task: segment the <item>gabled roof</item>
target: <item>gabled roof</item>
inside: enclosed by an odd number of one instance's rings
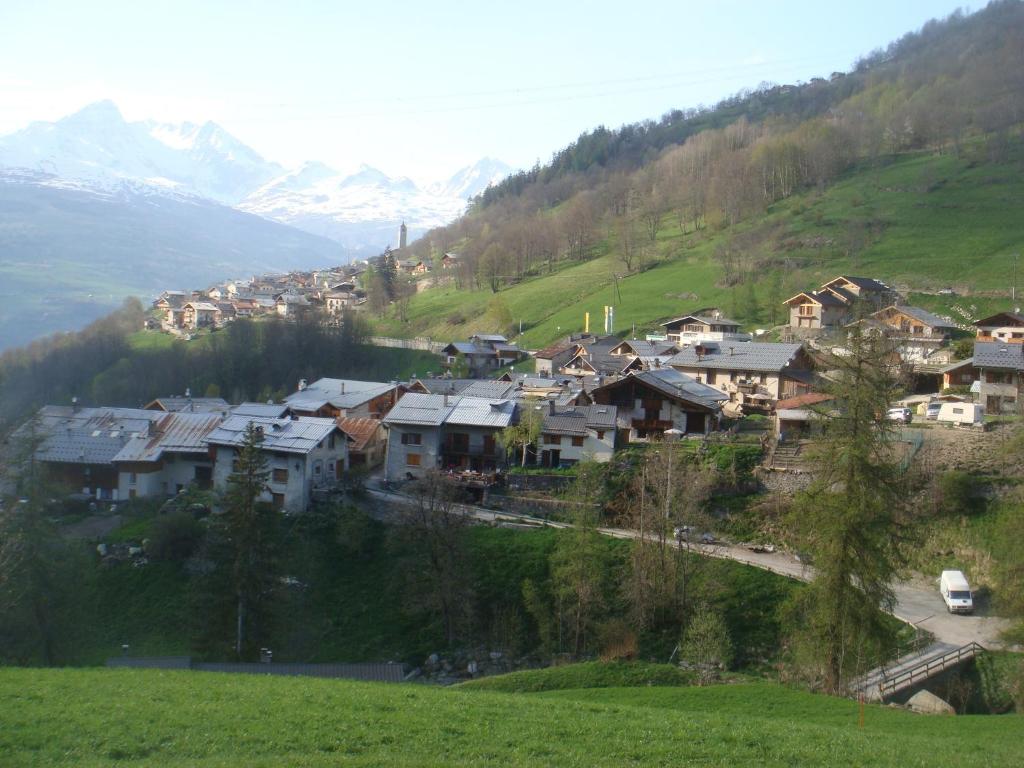
[[[285,402],[293,411],[315,412],[327,404],[339,409],[354,408],[397,388],[395,384],[326,378],[322,378],[308,385],[305,389],[297,391],[285,398]]]
[[[185,303],[184,308],[191,307],[196,311],[210,311],[214,312],[218,311],[217,306],[209,302],[195,301]]]
[[[664,327],[667,327],[682,323],[694,321],[702,324],[713,325],[726,325],[738,328],[742,324],[737,321],[723,317],[716,318],[711,316],[705,316],[697,314],[682,316],[660,324]]]
[[[333,419],[309,417],[285,418],[272,418],[231,415],[211,432],[207,439],[210,444],[237,447],[243,445],[247,428],[250,423],[263,428],[262,450],[306,455],[311,452],[338,427]]]
[[[574,436],[587,436],[588,429],[601,430],[614,430],[616,426],[617,407],[613,405],[592,405],[588,406],[579,406],[558,410],[553,414],[545,412],[541,428],[544,433]]]
[[[801,292],[791,297],[783,302],[785,304],[791,304],[797,299],[803,298],[823,306],[843,307],[847,306],[844,302],[831,293],[825,292],[815,292]]]
[[[158,398],[143,406],[148,410],[158,410],[168,412],[179,412],[183,411],[196,412],[212,412],[227,411],[231,405],[224,399],[217,397],[206,397],[196,398],[175,396]]]
[[[713,408],[717,407],[718,402],[729,399],[729,395],[713,387],[697,381],[693,378],[672,368],[662,368],[629,374],[633,378],[648,385],[666,396]]]
[[[282,418],[287,412],[289,407],[285,404],[245,402],[231,408],[231,414],[241,416],[250,416],[274,418]]]
[[[133,436],[113,458],[112,462],[141,462],[150,463],[160,461],[166,453],[205,453],[207,449],[206,438],[221,422],[224,417],[219,413],[205,413],[180,412],[164,414],[162,419],[152,425],[148,435]]]
[[[46,406],[39,411],[35,420],[21,429],[34,428],[42,439],[35,453],[35,459],[46,462],[88,464],[109,464],[125,445],[137,435],[149,436],[155,423],[168,417],[167,413],[152,410],[104,407],[92,408],[78,408],[58,406]]]
[[[1007,311],[998,313],[976,321],[972,324],[979,327],[986,326],[995,326],[999,325],[1014,326],[1024,326],[1024,315],[1016,312]]]
[[[499,399],[511,397],[516,388],[515,384],[506,381],[482,379],[475,381],[465,388],[460,394],[469,397],[476,397],[488,399]]]
[[[466,355],[494,355],[495,351],[492,347],[483,345],[476,344],[472,342],[451,342],[442,350],[447,353],[451,353],[452,351]]]
[[[505,428],[511,424],[515,416],[516,404],[513,400],[493,400],[481,398],[463,396],[458,398],[454,407],[444,423],[458,425]]]
[[[408,393],[400,399],[383,420],[383,424],[400,424],[428,426],[441,426],[452,409],[456,398],[437,394]]]
[[[845,275],[840,275],[824,284],[823,288],[828,286],[832,283],[842,280],[854,285],[863,290],[881,292],[892,290],[886,285],[877,279]]]
[[[540,350],[534,354],[534,358],[545,359],[552,359],[567,352],[575,347],[575,342],[568,340],[562,340]]]
[[[498,334],[473,334],[470,339],[476,339],[480,341],[491,343],[505,343],[509,340],[504,335]]]
[[[675,354],[679,351],[679,347],[672,342],[662,341],[658,342],[634,339],[624,340],[609,351],[618,355],[626,354],[646,358],[651,358]]]
[[[1017,371],[1024,371],[1024,344],[1018,343],[992,342],[975,342],[973,359],[975,368],[988,368],[1005,369]]]
[[[378,419],[366,418],[338,418],[336,422],[339,429],[347,435],[350,441],[350,449],[359,452],[364,451],[369,443],[376,437],[381,429],[381,423]]]
[[[480,380],[474,379],[450,378],[424,378],[411,381],[409,385],[411,392],[414,389],[423,389],[425,394],[448,394],[452,395],[459,394],[468,387]]]
[[[738,342],[734,343],[724,342],[720,345],[711,343],[686,348],[669,360],[669,365],[678,368],[755,371],[760,372],[781,372],[798,357],[803,345],[796,343]],[[698,347],[704,351],[700,357],[697,353]]]
[[[911,306],[901,306],[892,306],[884,308],[872,314],[872,317],[877,317],[887,312],[897,311],[915,319],[924,324],[931,327],[942,328],[952,328],[956,326],[952,321],[934,314],[922,308]]]
[[[833,400],[834,396],[823,393],[809,392],[790,398],[777,401],[775,405],[776,410],[789,410],[805,408],[816,404]]]

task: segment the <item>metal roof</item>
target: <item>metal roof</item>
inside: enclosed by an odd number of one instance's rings
[[[782,303],[787,304],[800,297],[805,297],[824,306],[845,307],[846,303],[830,293],[825,292],[803,291],[791,297]]]
[[[223,417],[220,413],[203,413],[180,412],[163,414],[163,418],[151,426],[149,434],[133,436],[113,458],[113,462],[157,462],[167,453],[205,453],[207,449],[206,437],[221,421]]]
[[[695,320],[701,323],[711,325],[727,325],[739,328],[741,324],[737,321],[724,317],[719,317],[705,316],[697,314],[691,314],[673,319],[660,324],[665,327],[689,320]]]
[[[355,451],[363,451],[367,445],[378,433],[382,429],[380,420],[369,418],[340,418],[336,420],[338,426],[352,441],[350,448]]]
[[[327,418],[305,417],[275,419],[271,418],[232,415],[211,432],[207,439],[210,444],[239,447],[244,443],[245,433],[250,423],[263,427],[261,450],[300,454],[308,454],[337,428],[335,420]]]
[[[492,343],[499,342],[504,343],[508,341],[506,336],[499,334],[473,334],[470,339],[475,339],[486,342]]]
[[[285,402],[291,409],[314,412],[327,404],[340,409],[353,408],[395,389],[397,385],[377,382],[326,378],[322,378],[285,398]]]
[[[227,411],[231,405],[224,399],[217,397],[203,397],[197,398],[173,396],[155,399],[146,405],[146,409],[155,410],[159,409],[168,412],[180,412],[184,411],[200,413],[208,413],[220,411]]]
[[[755,371],[764,372],[781,372],[795,359],[802,348],[801,344],[793,343],[738,342],[722,342],[720,346],[714,342],[686,348],[669,360],[669,365],[678,368]],[[703,350],[702,355],[698,358],[697,351],[698,346]]]
[[[285,404],[245,402],[230,408],[231,415],[242,416],[248,416],[272,418],[282,418],[287,412],[288,408]]]
[[[1018,371],[1024,371],[1024,344],[1020,343],[990,342],[975,342],[974,347],[973,363],[976,368],[991,368],[1006,369]]]
[[[456,398],[438,394],[406,393],[389,412],[382,422],[386,424],[407,424],[429,426],[441,426],[453,408]]]
[[[416,379],[410,382],[410,386],[418,385],[426,389],[429,394],[458,394],[479,380],[475,379],[449,378],[424,378],[422,379]]]
[[[511,400],[494,400],[474,397],[460,396],[446,419],[444,423],[470,426],[493,427],[503,428],[512,423],[516,409],[516,403]]]
[[[862,290],[877,291],[888,291],[891,289],[882,282],[872,278],[861,277],[845,275],[841,275],[825,284],[821,287],[824,287],[839,280],[844,280],[858,287]]]
[[[497,380],[476,380],[460,392],[463,396],[491,399],[501,399],[511,397],[516,387],[514,383]]]
[[[35,458],[44,462],[90,464],[109,464],[125,445],[137,435],[149,435],[153,424],[168,416],[165,412],[136,409],[100,407],[79,409],[56,406],[47,406],[40,411],[33,425],[43,439],[35,453]]]

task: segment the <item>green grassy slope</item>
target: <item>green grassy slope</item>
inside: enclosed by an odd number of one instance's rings
[[[622,688],[523,695],[412,686],[182,672],[0,669],[0,764],[11,766],[70,764],[88,766],[123,764],[174,766],[365,765],[677,765],[681,764],[818,766],[823,765],[961,766],[1015,765],[1024,760],[1024,723],[1019,716],[928,718],[869,705],[860,729],[857,704],[761,684],[698,688]]]
[[[658,237],[656,266],[619,280],[616,294],[612,276],[625,271],[613,252],[500,290],[515,320],[524,322],[523,346],[536,347],[582,327],[584,312],[591,312],[591,329],[601,329],[603,305],[616,304],[616,330],[653,330],[659,320],[705,306],[718,306],[727,312],[745,308],[748,286],[725,287],[717,250],[730,247],[745,254],[739,266],[753,282],[762,311],[752,326],[769,323],[770,281],[780,279],[782,298],[844,272],[878,277],[901,289],[916,291],[911,300],[939,312],[955,315],[953,306],[976,307],[975,313],[1008,306],[1013,253],[1024,250],[1024,179],[1021,154],[1000,165],[986,162],[975,147],[961,156],[928,154],[906,155],[887,165],[866,165],[823,192],[809,191],[773,205],[764,216],[724,230],[682,234],[667,216]],[[399,335],[428,335],[441,339],[465,337],[470,331],[491,329],[486,312],[491,290],[463,291],[442,287],[421,292],[412,300],[405,324],[388,315],[379,324],[382,331]],[[939,297],[933,292],[948,285],[971,296]],[[777,322],[786,317],[780,307]]]

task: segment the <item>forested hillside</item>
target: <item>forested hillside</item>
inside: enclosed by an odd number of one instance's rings
[[[1020,200],[1021,122],[1024,117],[1024,4],[1004,0],[970,16],[956,13],[859,60],[851,71],[797,85],[763,85],[704,110],[671,111],[658,120],[586,133],[546,164],[516,175],[478,196],[467,215],[410,246],[420,259],[455,250],[462,259],[456,276],[443,287],[423,292],[382,320],[388,331],[443,335],[523,320],[530,342],[542,343],[582,322],[582,311],[616,303],[619,318],[643,326],[667,314],[715,303],[745,313],[748,323],[776,322],[772,309],[804,280],[839,269],[857,269],[928,291],[954,283],[964,291],[1007,291],[1011,256],[1024,242],[1024,227],[1013,213],[1013,200]],[[631,286],[645,284],[643,272],[658,269],[657,287],[643,286],[643,305],[631,304]],[[575,302],[565,324],[551,317]]]

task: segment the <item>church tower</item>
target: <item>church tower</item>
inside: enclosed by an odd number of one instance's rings
[[[407,227],[404,221],[403,221],[400,227],[399,249],[404,249],[407,244]]]

